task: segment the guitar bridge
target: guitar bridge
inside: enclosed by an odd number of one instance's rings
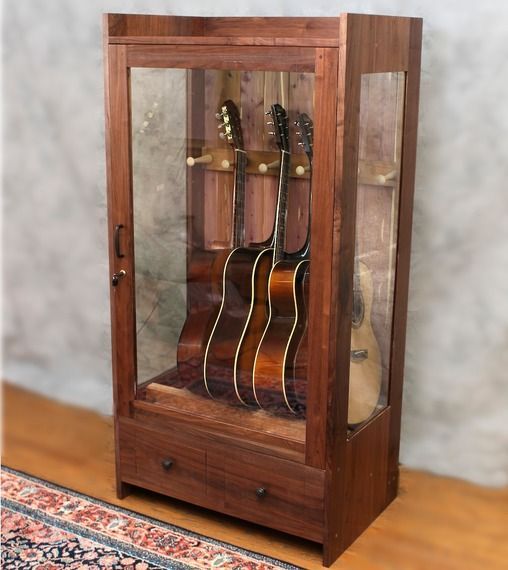
[[[355,350],[351,350],[350,354],[351,362],[361,362],[368,358],[368,350],[366,349],[353,349]]]

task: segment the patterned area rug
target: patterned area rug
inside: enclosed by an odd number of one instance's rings
[[[91,568],[146,570],[151,569],[180,569],[203,568],[242,570],[298,569],[294,566],[154,520],[48,483],[39,479],[2,467],[1,489],[2,497],[2,569],[23,569],[34,568],[44,570]]]

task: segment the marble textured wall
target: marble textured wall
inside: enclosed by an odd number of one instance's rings
[[[497,486],[508,482],[508,293],[507,154],[508,122],[506,69],[508,25],[508,5],[501,1],[450,0],[440,4],[411,0],[345,1],[336,5],[326,0],[259,0],[255,3],[156,1],[119,1],[3,0],[4,221],[4,377],[45,394],[107,412],[111,409],[111,389],[105,194],[101,13],[109,11],[223,15],[334,15],[342,11],[419,15],[425,18],[420,122],[401,461],[406,464]]]

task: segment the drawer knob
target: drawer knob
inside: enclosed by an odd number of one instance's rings
[[[170,469],[173,465],[173,460],[169,459],[166,459],[162,461],[162,466],[166,471]]]
[[[256,495],[258,498],[262,498],[266,496],[267,492],[266,488],[262,487],[260,487],[256,489]]]

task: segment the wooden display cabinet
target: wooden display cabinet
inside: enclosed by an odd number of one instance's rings
[[[421,19],[349,14],[334,18],[210,18],[107,14],[104,20],[108,194],[117,489],[122,498],[136,485],[323,544],[325,565],[330,565],[396,496],[416,143],[421,43]]]

